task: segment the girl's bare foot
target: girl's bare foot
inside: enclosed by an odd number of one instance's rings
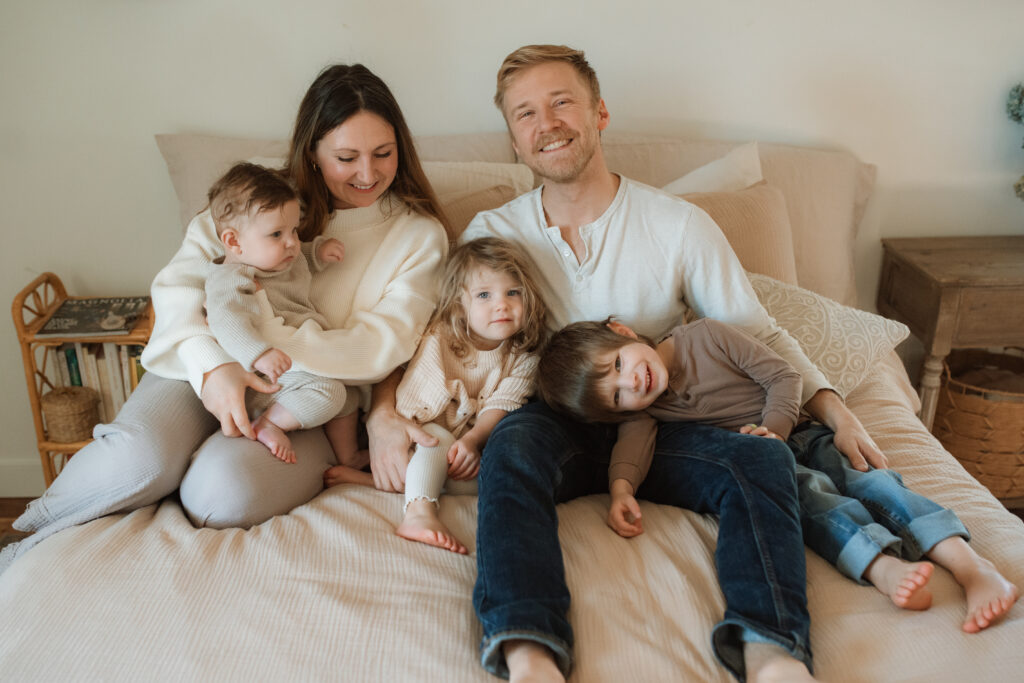
[[[295,452],[285,432],[263,415],[257,419],[253,426],[257,440],[265,445],[275,457],[286,463],[292,464],[296,462]]]
[[[438,518],[435,503],[424,499],[410,501],[407,507],[404,519],[396,530],[397,534],[407,539],[420,542],[461,554],[467,554],[467,549],[448,529]]]
[[[350,483],[373,487],[374,485],[373,477],[371,473],[343,465],[338,465],[330,468],[325,471],[323,476],[325,488],[335,486],[344,483]]]
[[[1003,577],[991,562],[983,558],[979,558],[980,562],[975,570],[962,575],[953,574],[965,590],[968,614],[962,626],[963,630],[968,633],[977,633],[1001,620],[1019,598],[1019,589]]]
[[[864,577],[869,581],[898,607],[911,610],[926,610],[932,605],[932,594],[926,587],[934,571],[934,565],[929,562],[917,562],[911,563],[889,555],[881,554],[869,565]]]
[[[503,650],[509,671],[509,677],[510,683],[564,683],[565,679],[558,667],[551,651],[541,644],[526,640],[511,640],[504,643]]]

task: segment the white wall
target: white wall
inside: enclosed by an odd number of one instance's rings
[[[1024,170],[1023,127],[1008,120],[1003,109],[1008,88],[1024,78],[1024,1],[862,0],[691,1],[541,0],[495,3],[478,0],[386,1],[148,0],[0,2],[0,191],[4,237],[0,297],[5,302],[40,271],[57,271],[73,295],[140,294],[175,250],[181,236],[174,193],[152,135],[163,132],[203,132],[279,138],[287,137],[300,96],[319,70],[328,63],[363,61],[393,88],[416,134],[501,130],[503,123],[490,103],[495,69],[504,55],[525,42],[558,42],[584,48],[598,72],[615,128],[627,130],[844,148],[879,167],[878,186],[860,235],[857,257],[861,306],[872,308],[880,258],[880,236],[1024,233],[1024,203],[1013,196],[1011,184]],[[0,333],[0,410],[4,437],[0,445],[0,497],[40,494],[42,482],[14,328],[8,320]]]

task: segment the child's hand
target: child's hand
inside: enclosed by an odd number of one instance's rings
[[[785,439],[779,435],[769,430],[765,427],[760,425],[749,424],[742,426],[739,430],[741,434],[748,434],[752,435],[778,439],[785,442]]]
[[[643,533],[643,529],[640,509],[635,497],[629,495],[613,499],[609,508],[607,522],[609,526],[621,536],[627,538],[634,537]]]
[[[343,261],[345,253],[345,248],[343,243],[334,238],[328,238],[319,245],[317,252],[317,258],[323,262],[334,262],[339,263]]]
[[[611,499],[607,519],[608,526],[625,538],[631,538],[643,533],[642,516],[639,505],[634,496],[632,486],[626,479],[616,479],[611,486]]]
[[[448,476],[456,480],[467,480],[476,477],[479,471],[481,455],[479,446],[475,442],[464,437],[454,442],[447,453],[447,459],[449,463]]]
[[[279,377],[291,367],[292,362],[289,356],[278,348],[272,348],[265,352],[253,363],[253,367],[257,370],[266,375],[270,382],[275,383]]]

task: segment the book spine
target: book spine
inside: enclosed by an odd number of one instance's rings
[[[58,347],[47,347],[46,354],[47,377],[51,380],[51,386],[55,388],[69,385],[69,378],[65,358],[62,350]]]
[[[103,345],[103,361],[106,365],[107,377],[111,395],[113,410],[113,414],[111,420],[119,412],[125,401],[125,392],[123,383],[121,377],[121,369],[118,349],[116,344],[106,341]]]
[[[70,386],[83,386],[80,366],[75,346],[72,344],[64,344],[64,350],[65,360],[68,370]]]
[[[109,376],[108,367],[104,358],[99,355],[102,353],[102,347],[96,346],[90,349],[91,362],[95,364],[95,369],[97,377],[97,384],[99,388],[101,399],[103,422],[112,422],[116,413],[111,383]]]
[[[83,379],[83,385],[94,389],[102,399],[103,395],[99,380],[98,368],[95,357],[90,351],[88,346],[80,342],[76,342],[75,346]],[[102,400],[99,405],[100,422],[107,423],[105,406]]]
[[[134,388],[130,372],[128,346],[126,345],[118,345],[118,351],[121,374],[122,382],[126,401]]]

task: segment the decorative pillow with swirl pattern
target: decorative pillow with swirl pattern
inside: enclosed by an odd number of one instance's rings
[[[800,345],[806,355],[823,373],[840,395],[844,398],[861,383],[877,362],[890,353],[909,333],[909,329],[903,324],[869,312],[842,305],[835,301],[805,289],[778,281],[760,274],[748,273],[748,277],[760,301],[767,311]]]

